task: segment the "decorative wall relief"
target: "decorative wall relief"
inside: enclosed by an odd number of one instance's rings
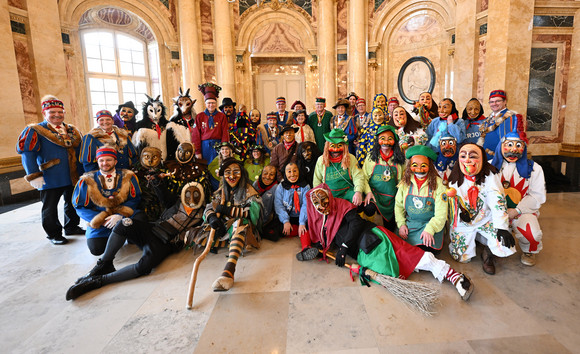
[[[484,90],[485,69],[486,47],[486,38],[480,38],[478,44],[479,42],[478,51],[478,56],[477,79],[477,97],[482,103],[485,95]]]
[[[204,81],[207,82],[216,83],[217,85],[216,69],[215,65],[213,62],[207,63],[209,62],[204,62]]]
[[[336,35],[337,45],[346,45],[347,43],[348,14],[348,6],[346,0],[337,0],[336,4],[337,8],[337,33]]]
[[[528,127],[528,131],[551,131],[554,97],[557,60],[557,48],[532,48],[531,55],[530,73],[528,93],[527,121]]]
[[[344,61],[342,61],[337,64],[337,93],[338,97],[345,97],[348,93],[347,89],[348,71],[348,64]],[[327,102],[327,106],[330,106],[334,105],[334,102]]]
[[[480,5],[480,10],[478,11],[484,11],[488,9],[488,4],[489,0],[481,0]]]
[[[210,0],[200,0],[200,20],[201,24],[202,44],[207,44],[213,46],[213,32],[212,13],[212,9],[211,5]]]
[[[282,23],[273,23],[257,32],[252,47],[252,53],[287,53],[302,52],[304,51],[304,47],[298,33],[291,27]]]
[[[406,61],[401,68],[398,77],[398,90],[401,97],[407,104],[413,104],[416,99],[421,93],[426,92],[432,93],[435,85],[436,79],[435,69],[432,63],[427,57],[417,56]]]
[[[26,4],[26,0],[8,0],[8,5],[11,6],[21,9],[26,10],[27,8]]]
[[[35,91],[31,61],[28,48],[28,39],[24,36],[19,36],[14,38],[14,47],[18,73],[20,84],[20,89],[26,124],[29,124],[38,122],[38,113],[37,104],[40,99],[36,95]]]

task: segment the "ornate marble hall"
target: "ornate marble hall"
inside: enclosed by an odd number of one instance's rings
[[[578,352],[580,343],[576,334],[580,316],[575,298],[580,289],[578,271],[578,194],[580,182],[580,45],[580,0],[57,0],[0,0],[0,75],[2,79],[0,147],[0,248],[2,271],[0,338],[5,352],[190,352],[196,348],[200,352],[470,352],[519,351],[538,352]],[[330,104],[352,91],[369,101],[378,93],[414,100],[417,93],[431,86],[435,102],[450,96],[462,111],[469,99],[476,96],[489,114],[488,95],[494,88],[507,90],[509,108],[526,116],[531,156],[543,166],[550,191],[549,197],[540,221],[546,232],[546,249],[535,268],[526,268],[516,259],[503,261],[495,278],[482,274],[479,259],[462,267],[471,274],[478,285],[470,303],[461,303],[444,283],[439,315],[426,320],[404,308],[382,288],[362,288],[349,280],[344,270],[324,264],[296,263],[294,240],[266,244],[261,251],[244,257],[234,292],[214,295],[207,286],[198,292],[198,311],[184,310],[184,295],[194,254],[186,252],[173,256],[152,276],[102,289],[72,304],[64,301],[66,287],[94,263],[81,237],[62,249],[42,241],[38,203],[8,212],[11,204],[37,202],[39,193],[23,180],[24,172],[14,145],[24,125],[42,121],[40,98],[51,93],[64,101],[67,121],[85,132],[94,127],[94,112],[104,108],[114,111],[118,104],[132,99],[139,108],[146,95],[160,96],[169,108],[180,87],[190,89],[198,112],[203,109],[203,97],[196,87],[207,80],[223,87],[220,98],[229,97],[247,109],[258,108],[263,114],[274,110],[276,96],[305,102],[310,113],[316,97],[323,96]],[[223,253],[208,261],[199,283],[208,284],[221,265]],[[134,261],[140,254],[129,245],[119,262]],[[434,281],[421,273],[415,280]]]

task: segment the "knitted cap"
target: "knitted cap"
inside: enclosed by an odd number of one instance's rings
[[[114,148],[108,147],[102,147],[96,150],[96,158],[97,160],[101,157],[109,156],[114,158],[117,159],[117,152]]]

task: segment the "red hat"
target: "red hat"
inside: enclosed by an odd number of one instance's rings
[[[356,102],[356,106],[357,105],[361,103],[366,104],[366,100],[363,98],[358,98]]]
[[[212,83],[205,83],[203,84],[198,86],[199,91],[204,95],[204,100],[212,99],[216,100],[219,96],[219,92],[222,88]]]
[[[392,103],[396,103],[399,104],[399,99],[398,101],[397,97],[392,97],[388,99],[388,104]]]
[[[112,119],[113,118],[111,112],[107,110],[101,110],[96,113],[96,118],[97,122],[101,117],[108,117]]]
[[[493,90],[495,91],[491,91],[489,98],[490,99],[494,97],[500,97],[504,99],[504,100],[507,99],[507,96],[505,91],[503,90]]]
[[[299,100],[296,100],[292,105],[290,108],[292,110],[294,110],[296,105],[300,104],[301,105],[305,108],[306,106],[304,103]]]
[[[42,112],[43,112],[51,108],[59,108],[64,109],[64,105],[63,102],[55,98],[53,99],[48,99],[42,102]]]
[[[96,158],[97,160],[101,157],[109,156],[114,158],[117,159],[117,153],[116,149],[109,147],[102,147],[96,150]]]

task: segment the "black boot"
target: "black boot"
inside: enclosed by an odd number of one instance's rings
[[[78,280],[74,283],[76,284],[80,283],[82,281],[87,278],[99,275],[103,275],[111,273],[115,271],[117,271],[116,270],[113,264],[113,261],[103,261],[99,259],[96,264],[91,271],[84,276],[77,279]]]
[[[80,282],[74,285],[69,288],[66,294],[66,301],[73,300],[84,294],[88,292],[102,287],[102,276],[98,275],[98,276],[89,277],[84,279]]]

